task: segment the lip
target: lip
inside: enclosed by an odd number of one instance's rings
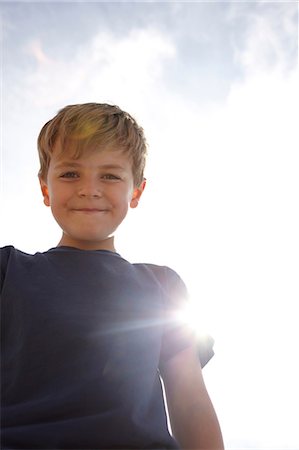
[[[90,213],[90,214],[95,213],[104,213],[108,211],[107,209],[90,208],[77,208],[72,210],[75,212]]]

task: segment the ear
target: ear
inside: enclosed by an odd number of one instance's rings
[[[131,208],[135,208],[138,206],[139,200],[145,188],[146,184],[146,180],[144,179],[140,185],[140,186],[135,188],[133,193],[132,198],[130,202],[130,206]]]
[[[46,182],[41,178],[39,176],[39,180],[42,193],[43,197],[44,204],[47,206],[50,206],[50,201],[48,189]]]

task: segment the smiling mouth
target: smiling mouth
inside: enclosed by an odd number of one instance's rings
[[[73,209],[74,212],[77,212],[88,213],[86,214],[91,213],[89,214],[96,213],[105,213],[109,211],[107,209],[103,209],[87,208],[81,208],[79,209]]]

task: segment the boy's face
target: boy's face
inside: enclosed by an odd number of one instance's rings
[[[60,153],[58,148],[54,147],[46,181],[40,180],[45,204],[51,207],[53,215],[63,232],[62,238],[59,244],[88,250],[103,249],[115,251],[113,243],[113,233],[125,218],[129,207],[135,208],[144,188],[144,182],[138,189],[134,185],[131,161],[126,154],[118,150],[105,150],[81,156],[75,160],[66,153]]]

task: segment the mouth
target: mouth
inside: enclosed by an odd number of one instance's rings
[[[77,209],[73,209],[72,211],[81,213],[90,214],[105,213],[109,211],[107,209],[89,208],[79,208]]]

